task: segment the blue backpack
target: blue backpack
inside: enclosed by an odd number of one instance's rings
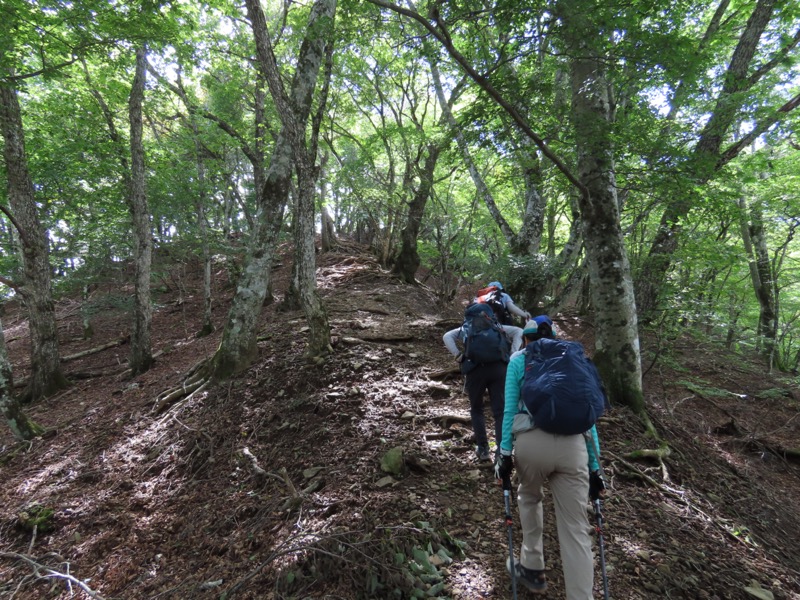
[[[510,343],[503,329],[498,323],[492,310],[487,304],[475,303],[466,308],[464,322],[462,326],[462,335],[465,348],[464,352],[465,360],[462,364],[462,371],[470,370],[478,364],[492,363],[501,361],[508,363],[510,354]]]
[[[580,343],[544,338],[530,343],[526,348],[525,371],[521,394],[525,408],[532,418],[534,426],[550,433],[566,435],[580,434],[589,430],[606,410],[608,400],[596,367],[586,355]]]

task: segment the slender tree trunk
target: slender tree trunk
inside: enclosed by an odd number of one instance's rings
[[[94,332],[91,320],[91,312],[89,307],[90,291],[90,287],[88,283],[84,283],[82,290],[82,302],[81,307],[82,329],[82,335],[83,339],[89,339],[94,336]]]
[[[336,232],[333,219],[326,207],[326,203],[328,195],[328,173],[327,169],[328,157],[328,152],[323,152],[320,158],[319,175],[319,189],[321,224],[321,252],[325,253],[334,249],[337,245]]]
[[[321,252],[329,252],[335,248],[337,244],[337,238],[333,220],[326,207],[323,206],[321,212],[322,225]]]
[[[639,414],[646,417],[643,393],[637,318],[630,268],[621,229],[612,142],[610,83],[607,79],[603,61],[591,44],[593,39],[601,39],[601,34],[577,0],[565,0],[559,4],[559,12],[565,25],[567,49],[571,58],[572,96],[572,118],[577,148],[578,175],[586,190],[579,199],[591,288],[591,298],[595,316],[596,340],[594,359],[606,385],[611,401],[627,405]]]
[[[58,339],[54,304],[52,299],[50,267],[46,232],[39,221],[33,184],[28,169],[21,112],[15,88],[0,83],[0,128],[4,141],[4,156],[6,165],[8,202],[19,230],[24,282],[20,292],[28,312],[31,344],[31,374],[28,387],[24,396],[26,400],[35,400],[52,394],[68,385],[60,367]]]
[[[2,322],[0,322],[0,412],[11,430],[15,438],[23,440],[29,440],[42,434],[44,429],[28,418],[22,410],[19,402],[13,395],[12,391],[13,387],[12,368],[8,358]]]
[[[293,200],[291,212],[293,216],[291,225],[292,229],[294,246],[294,258],[290,275],[288,287],[285,293],[284,298],[279,307],[280,311],[295,311],[302,308],[300,286],[300,272],[302,269],[302,259],[304,255],[304,247],[305,241],[303,237],[303,225],[300,220],[299,194],[294,189],[295,193],[290,195]]]
[[[203,260],[203,313],[201,329],[197,332],[197,337],[203,337],[212,333],[215,329],[212,318],[212,307],[211,252],[208,228],[207,216],[208,194],[206,180],[206,167],[203,155],[199,129],[194,111],[183,86],[179,72],[177,89],[189,112],[189,124],[192,130],[194,140],[198,187],[197,201],[194,203],[200,237]],[[258,117],[257,120],[256,118],[258,132]]]
[[[525,209],[521,226],[510,249],[511,253],[520,256],[531,256],[540,252],[545,219],[545,213],[547,202],[540,192],[542,177],[541,165],[534,144],[527,138],[523,138],[519,153],[525,188]]]
[[[206,212],[208,200],[205,163],[202,156],[202,150],[200,140],[200,133],[194,115],[190,115],[190,125],[193,131],[195,150],[195,155],[198,183],[198,197],[195,203],[195,209],[200,236],[203,259],[203,315],[201,328],[197,334],[198,338],[211,334],[215,330],[212,318],[212,302],[211,253]]]
[[[310,171],[306,170],[303,174],[298,173],[298,200],[295,218],[297,222],[296,230],[302,243],[298,249],[296,257],[300,303],[304,311],[309,328],[306,356],[313,361],[321,362],[324,356],[332,351],[330,344],[330,327],[327,312],[317,290],[316,283],[315,230],[314,206],[315,179]]]
[[[539,252],[544,222],[543,218],[546,202],[540,194],[537,186],[540,173],[535,149],[529,139],[525,136],[521,150],[526,164],[522,165],[525,188],[525,207],[522,217],[522,224],[519,230],[515,233],[497,205],[493,195],[486,184],[475,163],[461,128],[450,109],[454,99],[446,100],[441,82],[441,78],[435,60],[429,59],[434,86],[444,119],[448,123],[457,143],[460,152],[478,192],[509,246],[509,253],[516,256],[528,256]]]
[[[499,209],[493,195],[484,180],[473,159],[467,142],[460,127],[453,114],[449,103],[445,97],[438,68],[434,60],[430,60],[430,65],[434,86],[441,109],[455,139],[462,157],[478,193],[510,247],[511,254],[519,254],[517,234],[513,230]]]
[[[197,333],[199,338],[208,335],[213,332],[215,328],[212,316],[212,260],[206,216],[206,196],[203,191],[196,206],[196,210],[201,239],[203,258],[203,314],[201,330]],[[201,187],[205,185],[204,180],[204,176],[199,175],[199,182]]]
[[[748,259],[750,273],[755,295],[759,305],[759,312],[758,335],[761,342],[761,352],[769,366],[772,362],[777,332],[777,315],[772,268],[767,247],[761,208],[758,202],[749,207],[746,200],[743,196],[739,202],[741,213],[741,230],[743,243]]]
[[[131,337],[131,352],[129,362],[133,376],[147,371],[153,363],[151,343],[151,331],[152,309],[150,283],[153,243],[150,217],[146,192],[143,137],[143,124],[142,111],[146,73],[146,50],[142,48],[136,50],[136,62],[135,75],[129,99],[131,172],[128,202],[132,218],[132,227],[134,250],[135,274],[134,309]]]
[[[198,333],[198,337],[203,337],[213,332],[215,328],[212,316],[212,257],[211,253],[206,215],[206,195],[203,191],[196,205],[196,212],[201,241],[203,258],[203,313],[201,329]],[[198,172],[198,180],[202,188],[205,184],[203,175]]]

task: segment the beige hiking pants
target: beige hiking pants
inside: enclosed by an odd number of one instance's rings
[[[517,434],[515,442],[516,454],[516,467],[520,483],[518,490],[518,503],[523,534],[520,562],[527,569],[544,570],[542,490],[545,481],[549,481],[555,508],[557,530],[563,567],[567,600],[592,600],[594,574],[591,535],[592,529],[588,521],[586,507],[588,499],[588,456],[583,435],[566,436],[550,434],[538,428]]]

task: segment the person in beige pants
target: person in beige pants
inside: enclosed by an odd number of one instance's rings
[[[563,567],[567,600],[592,600],[594,571],[591,534],[592,530],[587,517],[587,499],[603,493],[604,485],[599,470],[599,442],[594,425],[586,434],[568,435],[553,434],[534,427],[521,397],[525,365],[525,349],[513,354],[507,369],[505,392],[505,405],[500,456],[495,467],[497,479],[509,478],[514,465],[511,452],[515,446],[516,466],[519,480],[518,503],[523,536],[519,559],[506,563],[517,581],[535,593],[544,593],[547,587],[543,546],[543,485],[548,481],[555,508],[557,530]],[[527,345],[542,336],[555,337],[550,319],[543,315],[526,324],[523,334]]]
[[[516,466],[519,480],[518,495],[518,504],[523,537],[519,561],[526,568],[535,571],[542,571],[545,567],[543,548],[543,510],[542,503],[544,482],[549,482],[555,509],[556,523],[565,580],[566,596],[569,600],[591,600],[594,574],[590,523],[587,519],[586,503],[589,495],[589,477],[587,449],[583,435],[568,436],[551,434],[539,429],[533,429],[516,435]]]

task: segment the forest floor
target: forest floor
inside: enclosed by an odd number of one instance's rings
[[[154,414],[159,394],[178,384],[193,365],[214,353],[221,332],[197,339],[202,309],[200,266],[194,263],[163,265],[152,329],[153,349],[160,353],[152,370],[131,380],[125,373],[128,345],[124,344],[130,322],[124,310],[132,291],[112,278],[92,295],[94,338],[82,340],[79,300],[66,298],[56,303],[64,368],[73,386],[53,397],[27,406],[27,413],[50,432],[29,444],[15,441],[6,427],[0,429],[0,599],[189,599],[390,598],[427,597],[464,599],[513,597],[504,564],[509,549],[502,494],[487,463],[475,463],[467,399],[455,363],[442,345],[442,333],[458,325],[469,290],[447,307],[439,307],[428,287],[400,284],[359,247],[350,245],[318,256],[318,280],[336,339],[335,354],[321,367],[303,361],[305,323],[301,312],[279,312],[279,301],[263,308],[258,358],[245,374]],[[800,446],[800,391],[797,378],[767,374],[758,360],[700,342],[689,334],[674,340],[643,339],[645,398],[653,421],[672,453],[662,461],[633,453],[659,447],[624,407],[614,407],[599,423],[605,472],[613,490],[604,504],[605,555],[611,598],[800,599],[800,463],[784,451]],[[29,367],[27,323],[18,309],[9,304],[3,321],[16,381],[25,380]],[[565,598],[550,496],[545,501],[548,599]],[[562,337],[580,340],[592,353],[592,324],[574,314],[552,315]],[[216,266],[214,322],[222,327],[232,293],[224,265]],[[392,477],[381,470],[381,458],[394,447],[402,448],[406,473]],[[288,263],[275,268],[275,299],[283,298],[290,271]],[[518,551],[520,534],[515,508],[513,543]],[[106,349],[77,358],[71,355],[109,344]],[[598,561],[595,597],[603,597]]]

